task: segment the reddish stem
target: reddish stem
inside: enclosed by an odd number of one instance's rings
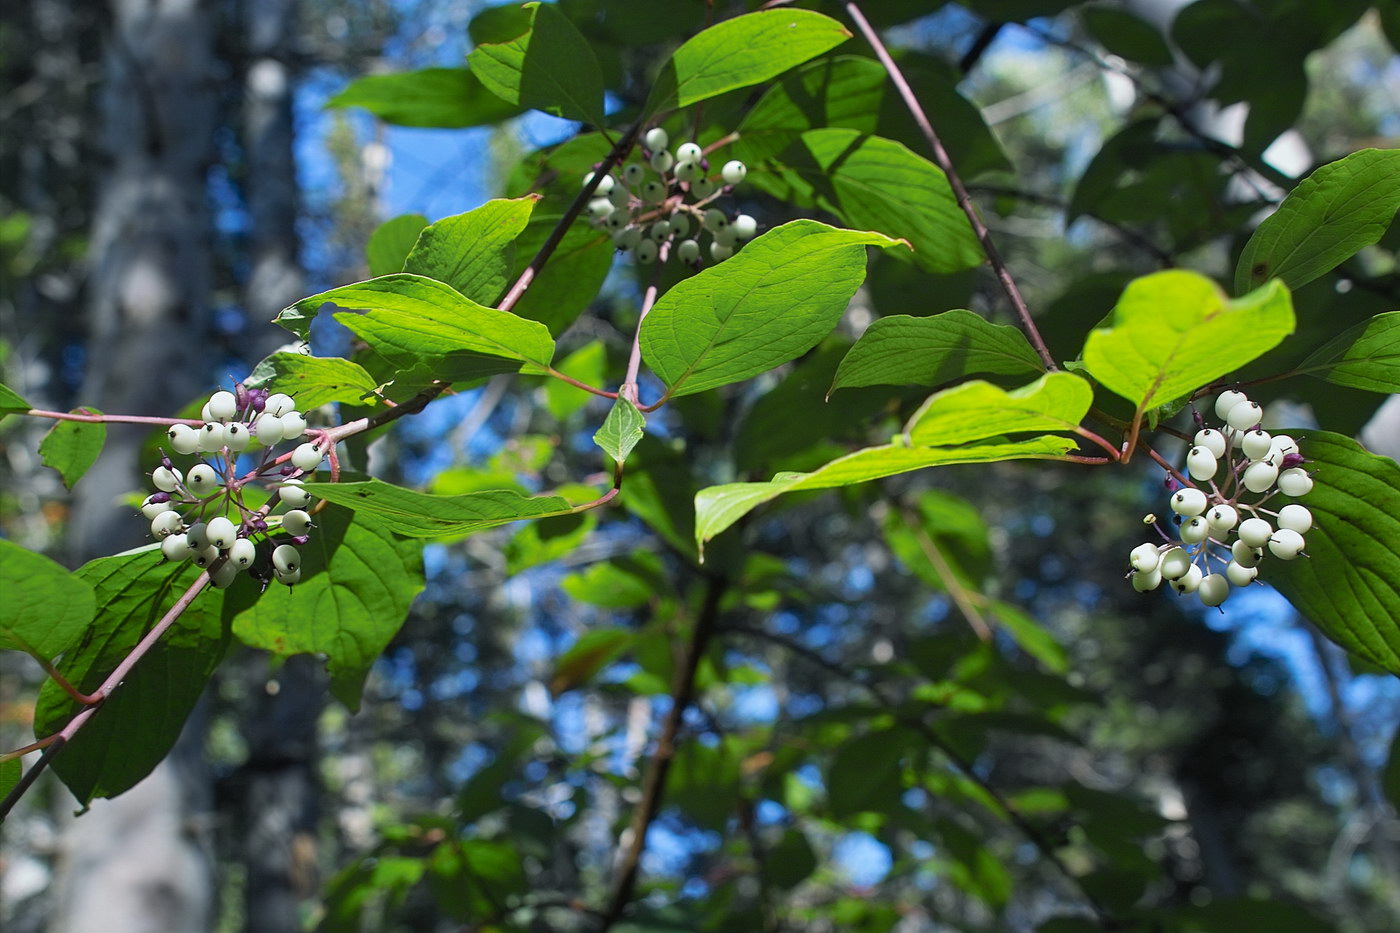
[[[123,415],[65,412],[37,409],[31,409],[23,413],[29,416],[88,423],[125,423],[169,426],[179,424],[200,427],[204,424],[202,420],[129,415]]]

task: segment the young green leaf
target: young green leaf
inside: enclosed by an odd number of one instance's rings
[[[619,396],[601,427],[594,435],[594,442],[619,464],[623,463],[642,437],[645,430],[645,418],[629,400]]]
[[[1400,393],[1400,312],[1390,311],[1381,313],[1346,330],[1309,356],[1297,367],[1297,371],[1337,384],[1382,393]]]
[[[495,199],[471,211],[442,219],[422,229],[402,266],[402,271],[427,277],[448,284],[463,296],[484,306],[491,306],[500,300],[508,285],[514,251],[514,242],[529,221],[537,196],[528,196],[517,199]]]
[[[1236,270],[1235,289],[1239,294],[1277,276],[1293,290],[1321,276],[1383,236],[1400,208],[1400,150],[1364,149],[1317,169],[1289,193],[1276,212],[1260,224],[1242,251]]]
[[[640,328],[643,358],[668,387],[668,396],[683,396],[755,376],[803,354],[825,337],[839,320],[866,271],[865,245],[892,246],[899,242],[881,234],[835,228],[810,220],[797,220],[770,230],[751,242],[730,259],[677,284],[658,301]]]
[[[102,709],[53,760],[53,768],[81,803],[122,793],[146,776],[168,753],[227,648],[228,630],[221,618],[225,592],[209,588],[192,603],[104,703]],[[78,643],[65,653],[59,671],[81,691],[93,691],[198,577],[202,571],[187,562],[161,562],[158,547],[150,546],[89,562],[74,573],[93,589],[99,612]],[[57,733],[79,709],[78,705],[50,679],[41,688],[35,712],[35,736]]]
[[[399,538],[373,513],[334,507],[319,512],[309,542],[299,547],[303,564],[301,582],[290,588],[274,582],[262,594],[240,604],[232,618],[233,632],[245,645],[266,650],[280,657],[303,653],[325,655],[333,695],[351,710],[358,709],[364,677],[405,621],[411,603],[424,586],[420,543]]]
[[[376,480],[342,483],[307,482],[304,487],[315,496],[354,510],[358,515],[373,518],[375,523],[398,534],[415,537],[465,536],[485,529],[520,520],[563,514],[571,510],[570,504],[562,498],[552,496],[528,497],[512,490],[488,490],[452,496],[442,496],[419,492]]]
[[[284,393],[293,397],[300,411],[310,410],[331,402],[360,404],[365,396],[376,389],[375,381],[362,367],[352,361],[337,357],[314,357],[292,352],[277,352],[259,362],[245,382],[248,388],[263,388],[272,393]]]
[[[1390,458],[1372,454],[1351,438],[1334,433],[1299,429],[1295,432],[1316,481],[1313,490],[1300,500],[1314,515],[1313,528],[1306,534],[1306,556],[1286,563],[1267,560],[1261,565],[1261,577],[1278,588],[1298,610],[1338,644],[1396,674],[1400,674],[1400,467]]]
[[[980,380],[969,381],[930,396],[909,420],[905,433],[912,444],[946,446],[1007,434],[1050,431],[1071,431],[1078,426],[1092,403],[1093,391],[1088,382],[1071,372],[1047,373],[1034,382],[1010,392]]]
[[[44,464],[58,471],[66,487],[71,488],[93,464],[101,453],[106,437],[106,424],[99,422],[86,422],[58,420],[41,441],[39,451]],[[88,407],[73,410],[77,414],[101,414],[96,409]]]
[[[509,41],[480,44],[468,57],[472,70],[488,90],[509,103],[598,126],[604,122],[602,73],[591,47],[565,15],[553,4],[530,3],[525,5],[532,15],[531,29]]]
[[[551,694],[556,697],[586,684],[633,645],[636,639],[636,632],[618,628],[606,628],[588,631],[558,658],[549,685]]]
[[[0,420],[3,420],[4,416],[11,413],[21,413],[29,411],[33,407],[26,400],[7,386],[0,384]]]
[[[1043,371],[1043,364],[1020,330],[1014,326],[993,324],[973,312],[957,309],[925,317],[894,315],[875,320],[842,360],[830,390],[831,394],[841,388],[876,385],[940,385],[971,374],[1026,375]]]
[[[852,35],[838,21],[811,11],[786,8],[749,13],[720,22],[694,36],[677,49],[656,80],[645,109],[650,113],[687,106],[726,92],[764,82],[844,42]]]
[[[486,88],[478,77],[466,68],[447,68],[437,67],[396,74],[366,76],[356,80],[326,103],[326,107],[361,107],[387,123],[411,127],[462,128],[495,123],[521,113],[521,107],[506,102]]]
[[[419,235],[429,222],[423,214],[411,213],[395,217],[381,223],[371,234],[366,245],[366,258],[371,275],[376,277],[403,271],[406,258],[416,242]]]
[[[0,649],[24,651],[48,662],[76,643],[92,620],[96,604],[91,584],[43,555],[30,551],[6,539],[0,539],[0,591],[5,595],[0,601]]]
[[[312,319],[323,304],[366,310],[338,312],[334,317],[368,342],[373,349],[391,363],[403,369],[444,366],[456,367],[439,378],[467,379],[499,372],[542,371],[553,357],[554,343],[544,325],[473,302],[445,283],[402,272],[338,288],[304,299],[283,311],[276,321],[306,339]]]
[[[1112,391],[1132,401],[1141,412],[1176,399],[1262,356],[1294,330],[1295,320],[1289,290],[1276,280],[1238,299],[1229,300],[1212,281],[1196,273],[1172,269],[1136,279],[1124,291],[1107,326],[1091,331],[1084,348],[1083,361],[1091,375]]]
[[[1077,445],[1073,440],[1048,435],[1015,442],[996,439],[960,447],[912,447],[899,443],[863,449],[835,460],[813,472],[780,474],[769,482],[737,483],[708,487],[696,493],[696,543],[702,544],[726,529],[745,514],[762,504],[788,492],[844,486],[933,466],[994,462],[1016,459],[1056,459]]]

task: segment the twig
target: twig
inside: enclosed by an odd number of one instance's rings
[[[170,426],[180,424],[196,427],[203,427],[204,421],[197,419],[189,419],[95,413],[64,412],[38,409],[30,409],[22,413],[28,416],[87,423],[126,423]]]
[[[988,22],[982,29],[959,61],[958,66],[959,71],[965,76],[970,73],[994,41],[1006,23],[999,22]]]
[[[641,360],[641,349],[640,344],[642,325],[657,300],[659,293],[659,282],[661,269],[668,258],[670,246],[669,240],[661,245],[649,285],[645,291],[632,343],[626,375],[618,394],[629,401],[635,406],[639,406],[638,387],[637,383]]]
[[[925,138],[939,167],[944,173],[954,193],[958,205],[966,216],[1005,293],[1013,306],[1028,337],[1048,370],[1055,371],[1058,367],[1032,319],[1029,309],[1003,259],[991,239],[990,233],[977,212],[966,187],[957,173],[944,147],[912,89],[876,32],[869,23],[854,0],[844,3],[847,11],[884,66]]]
[[[721,600],[728,587],[727,578],[711,575],[707,580],[703,604],[691,634],[684,662],[677,671],[671,694],[672,702],[655,749],[650,760],[640,799],[633,812],[628,831],[630,838],[619,862],[607,905],[602,910],[597,933],[605,933],[619,921],[632,899],[649,828],[661,806],[668,772],[676,751],[677,738],[685,713],[693,699],[696,673],[700,662],[717,627]]]
[[[981,641],[990,641],[993,636],[992,630],[969,596],[967,591],[938,547],[912,510],[904,510],[904,521],[910,526],[921,549],[961,613]]]

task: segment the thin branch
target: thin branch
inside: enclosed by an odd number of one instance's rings
[[[641,359],[641,349],[640,345],[642,325],[658,298],[661,268],[668,259],[670,244],[669,240],[661,245],[649,285],[645,291],[632,343],[626,375],[618,394],[631,402],[635,406],[639,406],[638,388],[637,381],[639,374]]]
[[[1036,349],[1047,370],[1056,371],[1058,367],[1031,317],[1029,309],[1003,259],[991,239],[990,233],[977,212],[966,187],[957,173],[944,147],[912,89],[876,32],[869,23],[854,0],[844,3],[847,11],[882,63],[924,136],[939,167],[944,173],[984,252],[1031,342]]]
[[[921,549],[961,613],[981,641],[989,641],[993,636],[992,630],[981,613],[974,604],[967,591],[934,541],[912,510],[905,510],[904,515],[905,522],[910,526]]]
[[[1153,257],[1162,268],[1174,268],[1177,264],[1175,258],[1169,251],[1159,246],[1144,234],[1118,222],[1107,219],[1091,212],[1084,212],[1083,216],[1090,218],[1115,232],[1126,243]],[[1004,186],[973,184],[969,190],[993,196],[1003,196],[1068,212],[1069,204],[1061,198],[1023,189]]]
[[[660,808],[664,794],[667,774],[677,749],[677,739],[685,713],[693,700],[696,675],[699,664],[717,627],[721,600],[728,587],[728,580],[719,576],[709,576],[707,581],[703,604],[691,634],[684,663],[677,670],[671,693],[671,704],[644,780],[641,798],[633,812],[629,827],[627,847],[620,857],[608,902],[602,911],[597,933],[605,933],[619,921],[633,898],[649,828]]]
[[[179,424],[202,428],[204,421],[197,419],[188,419],[145,416],[92,413],[65,412],[37,409],[30,409],[22,413],[28,416],[87,423],[125,423],[169,426]]]
[[[958,63],[958,68],[962,75],[966,76],[973,70],[1006,24],[1001,22],[990,22],[985,24],[968,49],[960,59]]]

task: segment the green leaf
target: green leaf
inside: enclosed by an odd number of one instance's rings
[[[551,694],[556,697],[586,684],[633,645],[636,639],[636,633],[630,630],[615,628],[589,630],[557,659],[550,683]]]
[[[944,274],[980,266],[986,258],[941,169],[898,142],[844,128],[829,128],[803,132],[799,144],[784,152],[784,162],[812,185],[820,205],[834,212],[850,227],[872,229],[907,241],[913,247],[912,261],[927,271]]]
[[[1111,53],[1143,64],[1164,67],[1173,65],[1174,57],[1163,36],[1150,23],[1131,13],[1103,6],[1087,6],[1081,12],[1086,30]]]
[[[421,367],[444,379],[465,380],[491,374],[517,371],[538,372],[548,367],[555,345],[545,326],[474,302],[442,282],[402,272],[338,288],[306,298],[282,312],[277,321],[305,338],[314,315],[325,304],[366,310],[336,312],[335,318],[369,343],[376,352],[403,371]]]
[[[1271,558],[1261,563],[1261,577],[1278,588],[1294,606],[1340,646],[1400,675],[1400,468],[1393,459],[1368,453],[1359,443],[1343,435],[1299,429],[1294,434],[1314,476],[1315,488],[1300,500],[1314,515],[1313,527],[1306,536],[1306,556],[1285,563]]]
[[[1297,371],[1337,384],[1380,393],[1400,393],[1400,312],[1390,311],[1381,313],[1346,330],[1309,356],[1297,367]]]
[[[655,555],[643,551],[610,561],[595,563],[582,572],[569,575],[561,581],[561,586],[568,595],[576,601],[608,609],[631,609],[643,606],[665,588],[665,576]]]
[[[480,44],[469,56],[470,66],[486,88],[507,102],[597,126],[604,124],[603,81],[598,62],[589,44],[568,19],[552,4],[529,3],[526,7],[533,15],[530,30],[507,42]]]
[[[1396,733],[1392,738],[1388,757],[1380,778],[1381,787],[1382,791],[1393,807],[1400,809],[1400,733]]]
[[[523,524],[511,537],[505,546],[506,575],[513,576],[532,567],[561,560],[580,547],[596,527],[598,521],[596,509],[585,512],[541,519]]]
[[[327,102],[326,107],[362,107],[387,123],[415,127],[460,128],[496,123],[520,113],[521,108],[508,103],[487,89],[476,75],[465,68],[439,68],[386,75],[375,75],[359,78]]]
[[[951,821],[946,819],[937,821],[939,836],[946,854],[943,860],[947,866],[949,879],[958,887],[996,909],[1005,905],[1013,888],[1012,878],[1003,862],[974,835]]]
[[[835,460],[813,472],[780,474],[769,482],[737,483],[708,487],[696,493],[696,543],[702,544],[729,527],[742,516],[758,506],[788,492],[844,486],[933,466],[995,462],[1014,459],[1055,459],[1076,446],[1073,441],[1055,435],[1014,442],[995,440],[959,447],[911,447],[901,443],[863,449]]]
[[[308,544],[300,546],[303,565],[301,582],[291,588],[275,583],[237,612],[232,621],[234,634],[246,645],[268,651],[279,657],[305,653],[324,655],[331,678],[331,693],[352,711],[358,709],[363,681],[369,669],[404,623],[412,601],[424,586],[420,543],[399,538],[374,516],[332,506],[318,513]]]
[[[997,600],[990,600],[987,606],[1006,632],[1026,653],[1040,661],[1046,668],[1055,673],[1064,674],[1070,669],[1067,652],[1057,639],[1033,617],[1016,606]]]
[[[1090,374],[1110,390],[1132,401],[1140,412],[1175,400],[1263,355],[1294,330],[1295,322],[1290,294],[1281,282],[1274,281],[1239,299],[1230,300],[1208,279],[1191,271],[1171,270],[1135,279],[1124,291],[1107,325],[1090,332],[1082,359]]]
[[[915,510],[891,509],[885,523],[885,536],[895,555],[925,582],[941,591],[948,587],[923,548],[930,543],[936,547],[958,584],[967,589],[979,591],[991,570],[992,557],[987,528],[974,506],[965,499],[942,490],[932,489],[920,494]]]
[[[515,199],[493,199],[477,209],[442,219],[423,229],[403,264],[402,271],[427,277],[449,285],[466,298],[488,307],[496,304],[507,289],[514,256],[513,243],[528,223],[537,195]]]
[[[847,741],[838,748],[826,778],[829,806],[832,818],[839,820],[864,812],[887,812],[899,806],[903,785],[901,762],[910,745],[910,735],[902,729],[891,729],[866,734]]]
[[[649,113],[684,107],[729,91],[764,82],[844,42],[852,35],[836,20],[814,12],[797,9],[776,9],[746,14],[720,22],[694,36],[678,48],[655,81],[645,109]]]
[[[629,399],[619,396],[601,427],[594,435],[593,440],[601,448],[618,464],[622,464],[645,433],[645,419]]]
[[[22,397],[7,386],[0,384],[0,421],[5,415],[13,413],[23,413],[28,411],[33,407]]]
[[[442,496],[419,492],[376,480],[338,483],[306,483],[305,488],[317,497],[342,505],[396,533],[412,537],[463,536],[515,521],[563,514],[571,510],[570,504],[559,496],[528,497],[512,490],[489,490],[450,496]]]
[[[294,397],[300,410],[310,410],[331,402],[362,404],[365,396],[373,394],[377,387],[372,377],[358,364],[339,357],[315,357],[293,352],[278,352],[267,357],[258,364],[245,382],[249,388],[263,388],[271,392],[281,392]]]
[[[82,805],[97,797],[116,796],[144,778],[168,753],[227,646],[228,630],[221,618],[225,592],[206,587],[138,663],[93,718],[53,760],[53,767]],[[100,610],[78,644],[66,653],[58,668],[78,690],[93,692],[203,572],[188,563],[164,563],[156,545],[85,563],[74,575],[91,587]],[[58,732],[80,707],[51,680],[41,688],[35,712],[35,735],[40,736]],[[253,587],[248,579],[233,586]]]
[[[376,277],[403,271],[405,261],[422,231],[429,223],[423,214],[412,213],[398,216],[381,223],[371,234],[366,246],[366,257],[371,275]]]
[[[805,834],[800,829],[788,829],[778,843],[771,848],[760,865],[769,883],[779,888],[788,889],[795,887],[815,871],[818,863],[816,855]]]
[[[1093,391],[1087,381],[1071,373],[1052,372],[1025,386],[1009,392],[984,381],[972,380],[930,396],[911,418],[906,428],[906,434],[912,444],[946,446],[1006,434],[1049,431],[1073,431],[1092,405]]]
[[[0,590],[4,595],[0,602],[0,649],[19,650],[49,661],[75,644],[93,618],[96,603],[91,585],[50,559],[5,539],[0,539]]]
[[[19,758],[0,761],[0,799],[5,798],[20,781],[23,773],[22,763]],[[4,818],[0,816],[0,824],[3,824]]]
[[[593,386],[601,386],[606,376],[607,357],[606,348],[601,340],[595,340],[577,349],[562,360],[556,368],[565,375]],[[554,417],[562,421],[585,407],[593,396],[559,379],[550,378],[545,381],[544,388],[546,406]]]
[[[1019,330],[1013,326],[992,324],[973,312],[958,309],[926,317],[898,315],[879,318],[873,322],[841,362],[829,392],[856,386],[909,384],[935,386],[972,374],[1020,375],[1041,372],[1044,368],[1039,356]]]
[[[93,464],[100,454],[106,439],[106,423],[58,420],[41,441],[39,451],[44,464],[58,471],[66,487],[71,488]],[[89,407],[72,410],[76,414],[100,414],[99,410]]]
[[[643,358],[668,387],[668,396],[682,396],[756,376],[810,350],[834,328],[866,272],[865,245],[893,246],[896,241],[877,233],[838,229],[810,220],[797,220],[773,229],[753,240],[729,260],[678,283],[658,301],[640,328]]]
[[[1235,289],[1241,293],[1277,276],[1294,289],[1328,272],[1366,246],[1378,242],[1392,222],[1400,205],[1400,150],[1365,149],[1317,169],[1288,194],[1276,212],[1260,224],[1242,251],[1236,270]]]

